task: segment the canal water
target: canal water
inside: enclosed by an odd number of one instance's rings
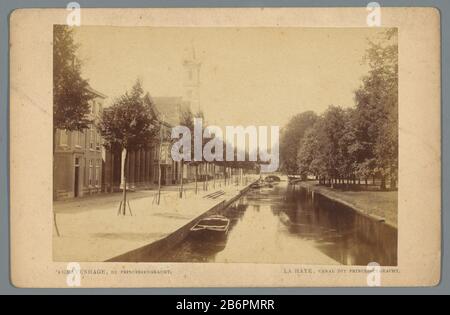
[[[228,236],[224,240],[208,241],[188,238],[165,254],[157,261],[172,262],[233,262],[317,264],[333,261],[345,265],[357,265],[364,266],[372,262],[376,262],[383,266],[397,266],[397,229],[374,221],[349,208],[316,194],[313,199],[311,194],[302,189],[295,189],[283,181],[273,187],[251,190],[232,205],[220,213],[231,220]]]

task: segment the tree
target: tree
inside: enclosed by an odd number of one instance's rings
[[[350,162],[348,151],[348,147],[347,128],[349,111],[345,111],[341,107],[331,106],[316,121],[314,125],[306,130],[304,136],[300,141],[299,150],[297,156],[298,169],[303,178],[312,174],[319,178],[321,182],[324,179],[329,179],[332,186],[336,180],[341,178],[348,173]]]
[[[317,129],[318,123],[306,130],[304,137],[300,140],[301,142],[300,147],[298,153],[298,171],[302,178],[306,178],[310,175],[319,176],[323,173],[318,166],[317,163],[318,154],[320,153],[319,146],[318,127]]]
[[[339,154],[340,160],[338,165],[338,169],[339,179],[341,183],[345,180],[347,180],[347,188],[350,178],[354,178],[357,173],[357,168],[356,170],[357,163],[356,159],[355,150],[357,151],[360,145],[356,138],[354,125],[353,124],[353,118],[355,111],[353,108],[344,109],[342,118],[343,122],[343,128],[341,132],[338,144],[339,148]]]
[[[194,142],[194,137],[193,139],[194,129],[194,117],[190,107],[186,107],[181,109],[180,116],[180,125],[183,126],[187,127],[190,131],[191,135],[191,145],[190,143],[191,149],[191,159],[192,161]],[[183,197],[184,185],[183,175],[184,171],[184,164],[189,163],[189,161],[187,161],[181,160],[181,171],[180,188],[179,197],[181,198]]]
[[[82,78],[81,73],[81,64],[79,60],[76,56],[76,51],[78,47],[73,40],[73,29],[63,25],[54,25],[53,52],[53,132],[55,136],[57,129],[72,131],[80,131],[89,127],[91,121],[87,118],[90,111],[90,106],[89,101],[94,98],[94,94],[90,91],[88,81]]]
[[[317,120],[317,116],[313,111],[308,111],[299,114],[293,117],[282,131],[280,145],[281,169],[287,173],[297,173],[297,156],[301,142],[298,140],[302,139],[307,129],[314,125]]]
[[[199,193],[198,192],[198,174],[199,166],[200,166],[204,163],[203,154],[202,155],[202,159],[201,161],[197,161],[193,158],[190,160],[192,161],[190,164],[195,166],[195,194]],[[204,111],[200,110],[195,114],[195,119],[200,119],[204,122],[205,117],[203,112]],[[202,136],[200,140],[201,144],[202,152],[205,142],[203,138],[204,130],[204,128],[202,128],[202,133],[201,131]],[[194,139],[195,138],[193,128],[191,131],[192,139]],[[194,150],[191,150],[191,152],[194,156]],[[204,185],[204,189],[206,188]]]
[[[328,178],[330,179],[332,188],[335,180],[340,177],[340,173],[345,163],[345,157],[342,153],[343,151],[340,145],[345,131],[345,113],[342,108],[334,106],[330,106],[324,114],[321,126],[323,131],[322,144],[323,151]]]
[[[130,91],[119,97],[113,102],[112,106],[104,110],[101,116],[97,127],[104,140],[104,147],[109,148],[115,146],[125,151],[124,187],[123,188],[123,199],[119,208],[119,213],[126,214],[127,198],[127,182],[128,174],[127,165],[129,152],[149,147],[156,138],[159,130],[159,123],[155,114],[150,96],[144,93],[139,79]]]
[[[381,177],[381,189],[385,189],[385,180],[388,175],[391,179],[391,188],[395,188],[398,170],[398,54],[397,31],[393,29],[385,32],[380,40],[376,42],[369,42],[369,47],[366,52],[365,59],[370,69],[368,75],[363,78],[361,87],[355,92],[356,108],[355,126],[357,138],[362,147],[358,155],[358,162],[360,169],[363,164],[372,168],[371,172]]]
[[[73,29],[63,25],[54,25],[53,42],[53,157],[55,153],[56,144],[55,139],[57,130],[70,131],[80,131],[87,128],[91,122],[88,118],[90,110],[89,101],[95,96],[90,91],[88,81],[82,78],[81,73],[81,64],[76,55],[78,47],[73,38]],[[55,226],[58,237],[59,231],[56,219],[56,214],[53,213]]]
[[[386,178],[391,178],[390,188],[395,190],[398,176],[398,63],[397,30],[390,30],[384,33],[379,41],[369,43],[369,47],[366,52],[365,60],[369,66],[369,73],[362,78],[361,86],[355,92],[355,108],[345,109],[331,105],[319,118],[312,119],[313,115],[305,113],[295,116],[289,123],[283,132],[280,149],[284,170],[288,172],[298,171],[303,177],[313,174],[319,177],[319,181],[323,182],[328,179],[331,186],[338,182],[342,183],[347,178],[347,185],[350,180],[354,181],[363,177],[367,185],[368,176],[377,176],[381,178],[381,190],[386,189]],[[296,163],[293,165],[292,154],[296,150]],[[314,125],[307,127],[310,121],[315,121]]]

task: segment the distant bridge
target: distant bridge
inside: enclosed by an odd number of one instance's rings
[[[270,173],[262,173],[261,176],[262,179],[268,178],[273,177],[271,178],[276,178],[277,180],[286,181],[288,180],[288,176],[280,172],[272,172]]]

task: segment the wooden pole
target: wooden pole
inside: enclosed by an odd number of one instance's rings
[[[159,150],[158,167],[159,171],[158,178],[158,191],[157,199],[156,201],[158,206],[160,204],[161,190],[161,180],[162,166],[161,162],[162,154],[162,150],[163,134],[164,116],[161,117],[160,128],[160,141]]]
[[[198,166],[196,163],[195,168],[195,194],[199,193],[198,192],[198,177],[197,179],[198,173]]]
[[[216,166],[217,165],[213,164],[213,189],[217,188],[216,187],[216,169],[215,171]]]
[[[180,198],[184,197],[183,196],[183,178],[184,164],[182,160],[181,163],[181,172],[180,187]]]
[[[125,217],[126,213],[127,195],[127,185],[128,167],[128,151],[127,149],[125,153],[124,172],[124,183],[123,192],[123,196],[122,207],[123,205],[122,213]]]

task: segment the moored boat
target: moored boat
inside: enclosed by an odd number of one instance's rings
[[[222,215],[212,215],[198,221],[190,230],[192,236],[196,238],[208,240],[209,239],[213,239],[223,237],[227,235],[230,224],[230,220]]]

